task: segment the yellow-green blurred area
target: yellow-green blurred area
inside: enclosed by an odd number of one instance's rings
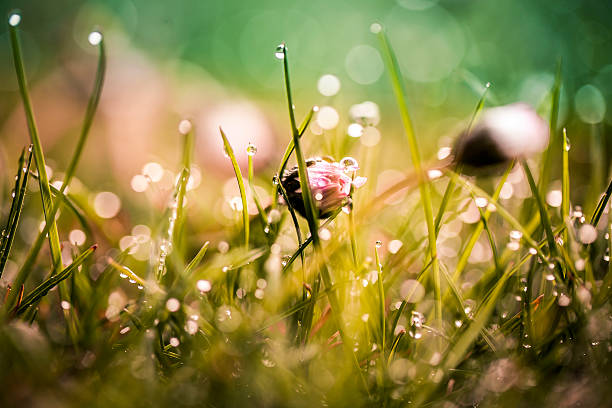
[[[109,59],[107,77],[99,110],[77,174],[74,190],[81,184],[93,194],[107,190],[122,197],[118,209],[133,218],[124,226],[148,222],[147,215],[136,211],[152,201],[163,210],[177,171],[182,140],[176,127],[183,118],[191,119],[196,129],[196,167],[191,187],[200,192],[191,197],[194,218],[215,224],[228,210],[227,225],[235,222],[229,203],[237,194],[229,160],[223,155],[218,127],[223,126],[243,166],[246,162],[245,148],[250,141],[257,147],[255,165],[257,184],[267,189],[290,135],[280,62],[274,56],[274,48],[283,41],[287,43],[298,122],[314,104],[322,108],[304,139],[308,155],[331,154],[337,159],[348,154],[359,159],[373,186],[385,170],[406,171],[410,166],[409,154],[375,35],[370,26],[377,21],[386,28],[406,80],[409,104],[424,158],[433,163],[439,148],[449,146],[469,118],[488,81],[492,84],[486,106],[525,101],[548,117],[550,94],[558,61],[562,61],[563,83],[560,120],[572,140],[573,198],[579,205],[587,187],[580,186],[588,173],[592,190],[603,191],[605,176],[590,173],[592,164],[607,168],[607,138],[612,120],[612,110],[607,108],[612,94],[612,10],[609,2],[560,0],[464,1],[457,0],[337,1],[186,1],[174,2],[131,0],[67,1],[3,1],[0,8],[4,15],[18,8],[23,16],[20,30],[35,111],[48,163],[58,181],[72,153],[93,81],[97,55],[86,39],[94,28],[103,32]],[[12,62],[6,25],[0,30],[0,146],[3,173],[13,174],[18,151],[29,141]],[[375,113],[375,127],[352,126],[351,112],[360,109]]]

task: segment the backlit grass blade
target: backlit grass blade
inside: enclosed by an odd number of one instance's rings
[[[99,53],[96,75],[92,92],[90,96],[79,138],[70,162],[67,169],[60,189],[59,190],[49,184],[50,190],[55,196],[52,207],[45,219],[54,219],[57,212],[62,202],[70,208],[75,214],[86,231],[91,235],[91,231],[86,220],[77,210],[75,205],[69,200],[65,194],[67,188],[74,175],[92,124],[99,103],[104,81],[106,69],[106,58],[103,37],[101,34],[96,32],[100,36],[95,36]],[[30,249],[18,273],[14,283],[20,285],[25,282],[30,271],[34,264],[46,237],[48,234],[50,240],[54,236],[52,227],[56,224],[54,222],[49,225],[45,222],[45,227],[39,234]],[[10,295],[7,304],[10,305],[14,302],[14,295]],[[24,84],[24,91],[29,105],[29,97],[27,93],[27,89]],[[39,183],[43,183],[42,176],[47,173],[40,173]],[[15,35],[15,43],[19,48],[19,43]],[[36,160],[36,149],[33,145],[34,156]],[[23,66],[20,58],[21,72],[23,72]],[[35,129],[35,123],[32,116],[32,123]],[[25,75],[23,78],[25,84]],[[20,51],[16,54],[20,55]]]
[[[198,266],[206,253],[209,246],[209,241],[206,241],[202,247],[200,249],[196,255],[189,263],[185,269],[184,271],[184,275],[187,276]]]
[[[225,134],[221,128],[219,128],[223,141],[225,151],[229,157],[231,161],[238,184],[241,197],[244,233],[245,246],[248,250],[249,242],[249,221],[248,206],[246,196],[246,192],[242,175],[241,171],[235,156],[232,148]]]
[[[0,277],[1,277],[7,261],[15,238],[26,193],[29,172],[32,156],[32,152],[30,148],[27,161],[25,159],[25,151],[21,154],[18,165],[18,169],[11,208],[9,214],[7,224],[2,233],[2,244],[0,248]]]
[[[563,128],[562,167],[562,194],[561,217],[563,223],[569,222],[570,210],[570,185],[569,162],[569,158],[570,142],[568,138],[566,128]],[[568,231],[566,230],[563,235],[564,239],[563,238],[564,243],[568,243]]]
[[[611,180],[606,190],[606,191],[600,199],[594,212],[591,218],[589,223],[594,226],[598,226],[597,225],[601,217],[604,212],[611,195],[612,195],[612,180]]]
[[[540,175],[538,182],[539,190],[541,194],[544,194],[550,181],[550,173],[552,164],[557,151],[556,148],[559,145],[558,140],[558,133],[557,131],[559,115],[560,97],[562,82],[562,64],[560,59],[557,64],[557,68],[553,85],[550,94],[551,102],[550,100],[549,137],[549,148],[544,152],[541,164]],[[565,145],[564,140],[560,145]]]
[[[68,266],[61,271],[49,277],[27,295],[21,302],[19,306],[15,311],[16,316],[24,312],[31,306],[38,302],[43,297],[54,287],[62,281],[69,277],[72,273],[76,271],[80,265],[84,263],[93,253],[96,249],[98,245],[94,245],[82,253]]]
[[[544,201],[536,185],[526,160],[522,160],[522,166],[524,170],[533,195],[535,198],[539,209],[541,221],[546,234],[550,254],[557,257],[558,253],[552,228],[549,215]]]
[[[411,158],[417,174],[423,207],[428,230],[429,248],[429,254],[433,262],[434,287],[436,303],[436,319],[441,325],[442,315],[442,308],[440,284],[440,275],[437,255],[436,232],[433,215],[430,182],[428,178],[423,170],[416,136],[415,136],[411,119],[406,101],[405,90],[397,60],[382,27],[378,33],[384,61],[390,76],[392,88],[396,98],[407,139],[410,147]]]
[[[379,253],[378,249],[380,245],[378,240],[375,246],[375,257],[378,274],[377,282],[378,284],[378,306],[379,310],[378,311],[380,322],[381,351],[381,353],[384,362],[384,358],[386,350],[386,324],[385,301],[385,294],[383,280],[383,274],[382,265],[380,261]]]
[[[39,176],[39,183],[42,202],[46,223],[50,224],[49,231],[49,240],[52,262],[54,270],[59,270],[62,264],[61,257],[61,248],[57,229],[55,219],[50,212],[52,205],[51,195],[42,146],[37,127],[27,86],[27,82],[19,38],[18,39],[17,25],[9,24],[9,31],[15,69],[19,85],[20,93],[24,107],[29,132],[32,144],[35,161]]]
[[[179,246],[182,236],[181,232],[184,225],[185,218],[184,214],[185,212],[184,208],[185,198],[187,191],[187,187],[191,172],[192,159],[194,146],[194,132],[191,123],[187,121],[182,121],[179,127],[179,131],[184,137],[183,143],[182,164],[179,181],[177,185],[176,196],[176,220],[174,225],[173,238],[175,245]],[[186,124],[186,129],[182,129],[182,124]]]
[[[255,190],[253,181],[254,175],[253,162],[253,158],[254,152],[250,152],[251,145],[247,146],[248,170],[248,181],[250,190],[257,209],[259,217],[265,232],[269,230],[267,217],[264,209]]]

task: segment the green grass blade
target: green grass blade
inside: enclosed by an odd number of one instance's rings
[[[542,161],[538,183],[540,193],[544,194],[547,187],[550,181],[550,176],[551,168],[556,151],[555,147],[559,144],[558,142],[557,131],[559,115],[560,97],[562,82],[562,64],[560,59],[557,64],[557,68],[553,85],[550,94],[551,99],[550,104],[551,108],[550,113],[549,126],[549,147],[544,153]]]
[[[185,212],[184,208],[185,198],[187,191],[187,185],[190,177],[194,144],[194,132],[190,123],[187,131],[183,133],[184,137],[182,159],[182,167],[176,193],[176,219],[174,225],[173,238],[175,246],[180,246],[180,243],[182,236],[181,232],[184,225],[185,217]]]
[[[553,232],[552,229],[549,215],[544,201],[536,185],[532,174],[526,161],[522,160],[522,166],[525,172],[529,184],[539,209],[541,221],[546,234],[550,254],[556,257],[558,253]]]
[[[206,253],[209,246],[209,241],[206,241],[202,247],[200,249],[194,258],[191,260],[187,266],[184,271],[184,275],[187,276],[198,266]]]
[[[412,161],[419,181],[419,185],[428,231],[429,246],[430,256],[433,261],[434,288],[436,303],[436,319],[441,325],[442,317],[442,308],[440,284],[440,275],[437,254],[436,233],[432,208],[431,189],[429,178],[425,174],[423,170],[417,140],[413,128],[412,121],[410,117],[405,95],[405,88],[402,81],[399,67],[394,53],[382,28],[378,34],[384,60],[391,79],[392,88],[396,98],[407,139],[410,147]]]
[[[29,171],[31,165],[32,153],[30,149],[26,163],[25,160],[25,150],[21,155],[19,161],[18,172],[16,179],[13,199],[6,227],[2,232],[2,246],[0,249],[0,277],[1,277],[8,259],[10,252],[16,233],[26,193]]]
[[[379,310],[378,310],[380,321],[381,354],[383,359],[386,351],[386,323],[385,300],[385,294],[383,280],[383,274],[382,265],[380,261],[379,253],[378,249],[379,243],[377,242],[375,246],[375,257],[378,273],[378,277],[377,281],[378,285],[378,296],[379,300],[378,304]]]
[[[257,209],[259,217],[265,232],[267,231],[268,222],[265,211],[254,188],[254,184],[253,180],[254,176],[253,161],[253,155],[247,152],[248,164],[248,177],[247,177],[250,190]]]
[[[594,226],[598,226],[597,225],[606,207],[609,200],[612,195],[612,180],[611,180],[604,194],[600,199],[597,206],[592,215],[589,223]]]
[[[244,233],[245,246],[248,250],[249,244],[249,218],[245,187],[241,171],[235,156],[232,148],[225,134],[221,128],[219,128],[222,137],[225,150],[229,157],[231,161],[237,181],[239,188],[241,197]]]
[[[16,315],[20,315],[46,295],[50,290],[62,281],[69,277],[72,273],[76,271],[80,265],[84,263],[93,253],[96,249],[98,245],[94,245],[83,252],[68,266],[60,272],[49,277],[27,295],[24,298],[15,312]]]
[[[39,176],[39,184],[43,208],[46,223],[50,224],[49,233],[49,240],[52,262],[54,271],[60,270],[62,264],[61,255],[61,247],[55,219],[50,213],[52,204],[51,195],[42,146],[37,127],[27,86],[27,82],[19,38],[18,39],[17,26],[9,25],[9,31],[15,69],[19,85],[20,94],[23,102],[26,119],[31,140],[33,147],[33,153]]]
[[[569,222],[570,210],[570,185],[569,162],[569,157],[570,143],[567,134],[566,128],[563,128],[563,136],[562,159],[562,194],[561,217],[563,223]],[[563,240],[568,246],[568,231],[566,230],[563,235]]]

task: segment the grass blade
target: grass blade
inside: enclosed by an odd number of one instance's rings
[[[46,295],[50,290],[62,281],[69,277],[72,273],[76,271],[80,265],[84,263],[93,253],[97,249],[97,244],[84,251],[81,255],[80,255],[68,266],[60,272],[49,277],[27,295],[22,301],[19,306],[15,311],[15,315],[20,315]]]
[[[242,205],[242,209],[244,232],[245,246],[247,250],[249,246],[249,218],[247,201],[246,196],[246,192],[242,175],[240,168],[238,164],[232,148],[225,134],[221,128],[219,128],[222,137],[225,150],[231,161],[237,181],[239,188],[241,197]]]
[[[209,241],[206,241],[196,255],[190,262],[187,266],[184,271],[184,275],[187,276],[197,267],[203,258],[206,253],[209,246]]]
[[[541,221],[545,231],[549,248],[550,255],[557,257],[558,253],[553,232],[552,229],[549,215],[544,201],[536,185],[532,174],[526,161],[522,160],[522,165],[528,180],[531,189],[539,209]]]
[[[33,152],[39,176],[39,184],[43,208],[46,224],[50,224],[49,231],[49,239],[53,268],[54,271],[60,270],[62,264],[61,257],[61,248],[57,229],[55,219],[50,212],[52,204],[51,195],[42,146],[37,127],[27,86],[27,81],[20,44],[17,31],[17,25],[9,24],[9,31],[15,69],[17,76],[21,98],[23,103],[29,132],[33,148]]]
[[[562,159],[562,194],[561,217],[563,223],[569,222],[570,210],[570,185],[569,162],[569,157],[570,143],[567,134],[566,128],[563,128],[563,136]],[[568,231],[565,229],[563,236],[564,243],[568,243]]]
[[[27,163],[25,160],[25,150],[21,155],[19,161],[18,172],[16,180],[13,199],[6,227],[2,232],[2,246],[0,249],[0,277],[1,277],[8,259],[16,233],[26,193],[29,171],[31,165],[32,153],[31,148],[28,155]]]
[[[430,183],[428,178],[423,171],[417,140],[415,135],[406,100],[404,86],[402,81],[399,67],[394,53],[383,29],[377,34],[380,41],[384,61],[390,76],[392,86],[400,112],[401,117],[406,135],[410,148],[412,161],[419,181],[419,185],[428,231],[429,246],[430,256],[433,261],[434,287],[436,302],[436,319],[441,325],[442,317],[442,308],[440,284],[440,274],[437,256],[436,237],[436,232],[433,215]]]

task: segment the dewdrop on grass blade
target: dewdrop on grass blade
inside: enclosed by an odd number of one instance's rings
[[[187,135],[192,129],[192,125],[191,121],[187,120],[183,120],[179,122],[178,129],[179,133],[183,135]]]
[[[92,31],[88,36],[88,41],[91,45],[95,46],[100,44],[103,40],[103,36],[101,32],[97,31]]]
[[[282,60],[285,58],[285,54],[286,46],[283,42],[276,47],[275,54],[274,54],[277,59]]]
[[[8,20],[8,24],[13,27],[15,27],[19,25],[21,21],[21,15],[17,13],[13,13],[9,16]]]

